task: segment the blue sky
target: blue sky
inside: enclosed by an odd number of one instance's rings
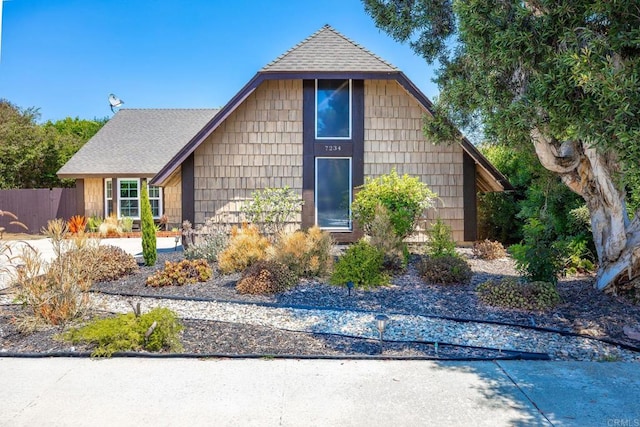
[[[111,116],[107,95],[114,93],[125,102],[123,108],[213,108],[222,106],[251,79],[259,69],[326,24],[331,26],[398,67],[432,100],[437,94],[437,88],[431,81],[433,73],[424,60],[416,56],[407,46],[397,43],[376,28],[359,0],[237,0],[229,1],[207,0],[4,0],[3,6],[0,66],[0,96],[23,108],[38,107],[43,121],[74,117],[86,119]]]

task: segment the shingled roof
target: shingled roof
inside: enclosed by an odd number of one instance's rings
[[[58,172],[59,178],[75,178],[89,176],[153,176],[159,171],[201,130],[204,125],[212,119],[219,110],[215,109],[122,109],[115,114],[96,135],[87,142]]]
[[[395,72],[399,71],[396,67],[371,52],[338,32],[329,25],[325,26],[264,67],[260,72],[290,72],[294,71],[315,72]]]

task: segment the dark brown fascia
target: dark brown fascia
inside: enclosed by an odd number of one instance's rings
[[[435,115],[435,110],[430,100],[400,71],[392,72],[328,72],[310,71],[270,72],[259,72],[215,115],[150,181],[150,185],[162,185],[185,159],[194,152],[201,143],[230,115],[234,112],[237,107],[265,81],[270,80],[327,79],[327,78],[340,79],[385,80],[395,80],[421,104],[431,115]],[[514,190],[506,178],[483,156],[471,142],[461,135],[461,146],[476,162],[486,169],[505,190]]]

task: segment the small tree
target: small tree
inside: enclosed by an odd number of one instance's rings
[[[151,209],[146,181],[143,181],[141,195],[141,217],[142,239],[142,246],[145,265],[150,266],[155,265],[157,258],[157,253],[156,230]]]
[[[426,209],[432,206],[437,195],[429,189],[427,185],[419,180],[419,178],[407,175],[399,176],[394,168],[389,174],[367,179],[366,183],[357,194],[352,205],[353,217],[358,224],[364,229],[365,233],[370,234],[370,229],[375,217],[376,209],[379,204],[387,209],[396,235],[402,239],[410,235],[414,232],[417,221]]]
[[[293,219],[296,214],[301,211],[303,203],[299,195],[294,192],[290,187],[286,186],[283,188],[267,188],[253,192],[249,201],[242,206],[242,211],[249,222],[259,227],[262,234],[276,238]]]

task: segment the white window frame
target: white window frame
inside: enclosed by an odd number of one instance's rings
[[[353,230],[352,212],[353,194],[353,185],[352,181],[353,169],[353,157],[317,157],[315,158],[314,196],[314,224],[323,230],[335,232],[352,232]],[[318,160],[326,160],[324,159],[337,160],[344,159],[349,160],[349,196],[348,227],[323,227],[318,224],[318,199],[317,201],[318,193]]]
[[[113,180],[107,177],[104,181],[104,199],[105,203],[104,210],[105,217],[108,217],[108,205],[113,203],[113,192],[117,190],[118,194],[116,215],[118,219],[123,218],[121,214],[121,200],[138,200],[138,209],[139,215],[141,208],[141,198],[142,180],[139,178],[117,178],[115,188],[113,185]],[[149,200],[158,200],[158,215],[153,216],[154,219],[159,219],[163,213],[163,187],[148,186],[149,196]],[[122,181],[137,181],[137,190],[138,198],[123,198],[120,196],[121,184]],[[158,197],[151,197],[151,188],[158,188]],[[108,183],[112,183],[112,191],[111,198],[108,198],[107,187],[108,189]],[[129,217],[136,220],[140,220],[140,215]]]
[[[315,123],[315,127],[314,131],[316,140],[352,140],[353,124],[353,105],[352,100],[353,94],[352,83],[352,79],[315,79],[315,102],[314,107]],[[349,84],[349,135],[345,137],[319,137],[318,134],[318,80],[348,80]]]
[[[113,185],[112,180],[113,179],[109,178],[104,180],[104,200],[105,203],[104,208],[104,216],[106,219],[109,215],[109,206],[111,206],[112,208],[113,202]],[[108,184],[111,184],[111,197],[109,197],[108,192]]]

